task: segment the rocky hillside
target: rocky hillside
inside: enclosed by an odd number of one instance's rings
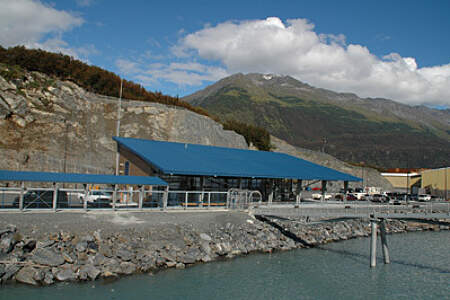
[[[115,144],[111,138],[116,134],[117,107],[118,99],[94,94],[86,91],[70,81],[60,81],[37,72],[24,72],[20,76],[9,81],[0,75],[0,154],[4,159],[0,160],[0,169],[93,173],[112,173],[115,161]],[[233,131],[223,130],[222,125],[206,117],[183,108],[148,102],[123,100],[120,136],[170,141],[194,143],[248,149],[247,145],[243,136],[237,134]],[[294,147],[281,140],[273,138],[275,151],[287,153],[345,172],[361,176],[361,169],[350,166],[328,155]],[[373,169],[372,184],[389,188],[389,184]],[[8,68],[0,64],[0,71],[7,72]]]
[[[16,170],[39,170],[100,173],[111,173],[114,165],[115,145],[111,137],[116,135],[117,105],[119,99],[106,97],[90,93],[68,81],[58,81],[36,72],[25,72],[22,77],[9,82],[0,76],[0,154],[4,159],[0,160],[0,168]],[[241,148],[248,148],[244,138],[232,131],[223,131],[222,126],[209,118],[182,108],[147,102],[122,101],[121,136],[222,146]]]
[[[315,88],[288,76],[281,76],[257,74],[237,74],[223,79],[212,85],[183,99],[223,118],[241,120],[266,128],[269,132],[293,145],[312,150],[320,150],[346,161],[369,164],[387,168],[394,167],[438,167],[450,164],[450,110],[437,110],[421,106],[413,107],[385,99],[363,99],[353,94],[344,94],[322,89]]]

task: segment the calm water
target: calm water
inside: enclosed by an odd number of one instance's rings
[[[423,232],[388,236],[388,242],[390,247],[391,265],[383,265],[380,247],[378,251],[378,266],[373,269],[369,268],[369,239],[358,239],[327,245],[320,248],[299,250],[272,254],[258,254],[226,261],[201,265],[183,270],[169,270],[153,275],[141,275],[126,277],[114,282],[94,282],[79,284],[60,284],[43,288],[23,286],[0,286],[0,299],[97,299],[270,299],[450,299],[450,232]]]

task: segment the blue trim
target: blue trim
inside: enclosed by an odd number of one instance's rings
[[[50,182],[73,183],[100,184],[118,184],[141,185],[151,185],[168,186],[167,182],[157,177],[143,176],[120,176],[110,175],[88,174],[61,173],[41,172],[17,171],[0,170],[0,181],[13,181],[36,182]]]
[[[147,140],[131,138],[113,137],[119,146],[133,153],[148,163],[158,168],[161,173],[168,175],[184,175],[230,177],[289,179],[344,181],[362,181],[360,178],[312,163],[284,153],[248,150],[220,147],[181,143]]]

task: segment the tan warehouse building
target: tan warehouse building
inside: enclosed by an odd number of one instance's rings
[[[381,173],[381,175],[391,183],[394,189],[394,191],[401,192],[413,193],[417,193],[419,188],[421,187],[421,174],[416,172],[411,173],[397,172],[390,172],[388,173]]]
[[[437,196],[449,199],[449,195],[448,191],[450,186],[450,167],[446,167],[444,168],[426,170],[421,173],[421,188],[425,190],[426,192],[431,194]]]

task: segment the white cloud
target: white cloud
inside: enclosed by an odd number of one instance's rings
[[[115,63],[116,65],[122,73],[124,73],[130,75],[143,72],[143,70],[141,70],[138,63],[125,59],[117,59]]]
[[[50,33],[59,34],[83,23],[83,19],[75,16],[65,11],[57,10],[36,0],[0,0],[0,44],[5,47],[17,45],[37,43],[46,35]]]
[[[83,24],[84,20],[65,11],[58,10],[39,1],[35,0],[0,0],[0,39],[0,45],[7,47],[18,45],[23,45],[28,48],[39,48],[47,51],[66,54],[78,59],[88,62],[87,56],[100,53],[94,45],[85,45],[81,47],[72,47],[66,42],[61,37],[64,32]],[[88,4],[91,1],[85,1],[84,4]]]
[[[139,81],[144,85],[148,85],[158,83],[164,81],[177,84],[183,86],[198,86],[202,84],[206,81],[210,82],[218,80],[229,75],[223,68],[201,64],[196,62],[187,62],[159,63],[145,64],[141,62],[124,59],[116,59],[116,65],[123,74],[130,76]]]
[[[68,43],[64,41],[59,38],[49,38],[43,42],[39,42],[25,43],[24,46],[28,48],[42,49],[49,52],[60,53],[64,54],[83,61],[87,63],[90,63],[88,59],[89,56],[99,54],[99,52],[94,45],[87,45],[80,47],[69,47]]]
[[[226,67],[220,69],[222,74],[241,72],[253,72],[286,74],[316,86],[344,92],[353,92],[364,97],[386,97],[409,104],[450,105],[450,64],[425,68],[419,68],[413,57],[402,57],[398,54],[392,53],[382,58],[375,57],[365,46],[354,44],[346,44],[344,35],[317,34],[314,30],[314,25],[304,19],[293,19],[283,23],[280,19],[272,17],[262,20],[222,23],[213,27],[209,26],[199,31],[187,35],[172,49],[172,53],[181,58],[197,57],[220,63]],[[198,80],[186,78],[185,83],[198,82]],[[169,65],[167,69],[175,72],[174,65]],[[175,76],[180,80],[184,76]]]

